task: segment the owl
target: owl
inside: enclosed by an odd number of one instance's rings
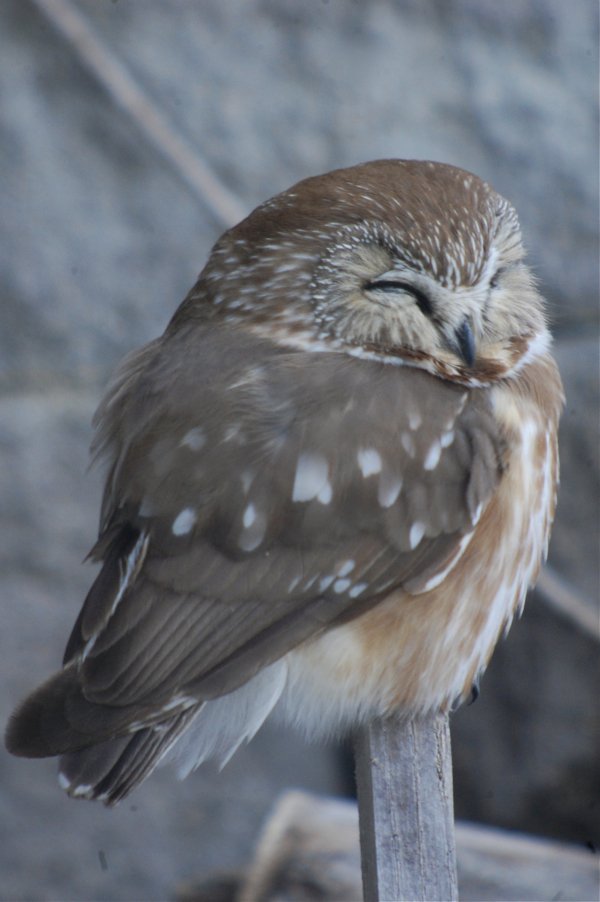
[[[69,637],[62,668],[23,702],[9,722],[5,744],[12,753],[27,757],[60,756],[60,783],[71,796],[117,803],[164,761],[173,761],[182,777],[209,758],[223,763],[272,716],[310,735],[335,735],[377,716],[445,711],[471,695],[499,637],[520,609],[546,552],[558,481],[557,428],[563,397],[540,296],[525,262],[517,216],[512,206],[479,177],[445,164],[383,159],[307,179],[263,204],[218,240],[202,273],[161,337],[125,358],[96,414],[93,451],[107,467],[99,535],[90,557],[102,565]]]

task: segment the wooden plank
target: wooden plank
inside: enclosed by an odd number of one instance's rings
[[[297,790],[287,790],[279,797],[265,824],[248,868],[238,884],[232,886],[231,876],[226,875],[217,883],[209,877],[201,882],[180,887],[175,895],[179,902],[214,902],[222,887],[222,898],[239,902],[264,902],[268,900],[307,899],[307,886],[313,899],[360,900],[362,890],[357,807],[352,801],[320,796]],[[600,875],[598,858],[586,849],[495,828],[457,823],[455,829],[461,899],[480,902],[484,900],[572,900],[596,900],[600,898]]]
[[[356,735],[355,750],[364,895],[365,902],[445,900],[449,902],[458,898],[457,887],[450,737],[447,715],[433,714],[409,721],[398,716],[374,721]]]

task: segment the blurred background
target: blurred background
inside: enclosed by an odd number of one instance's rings
[[[562,485],[547,578],[494,656],[477,703],[452,718],[457,817],[558,838],[589,848],[600,845],[598,574],[598,7],[595,0],[284,0],[3,0],[0,9],[0,275],[0,504],[4,518],[0,573],[2,602],[0,720],[27,691],[54,669],[94,571],[81,562],[95,538],[100,489],[98,474],[86,472],[91,417],[113,367],[127,351],[158,335],[193,282],[221,230],[265,199],[305,176],[380,157],[429,158],[473,170],[511,200],[519,211],[529,258],[547,298],[567,397],[561,440]],[[0,897],[8,899],[164,899],[182,879],[243,866],[252,850],[258,829],[279,792],[290,785],[338,795],[354,792],[349,748],[306,746],[299,737],[266,728],[220,775],[205,768],[180,784],[169,770],[159,771],[117,810],[66,799],[55,781],[55,762],[18,761],[0,750]]]

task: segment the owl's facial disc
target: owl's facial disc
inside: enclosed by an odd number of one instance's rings
[[[441,334],[447,336],[446,349],[456,354],[466,366],[473,366],[476,358],[476,344],[473,332],[472,317],[467,315],[456,327],[450,326],[444,322],[443,310],[444,304],[440,300],[440,289],[436,290],[429,286],[423,288],[411,281],[411,277],[396,270],[391,270],[367,283],[364,287],[365,292],[383,292],[393,297],[402,296],[412,298],[421,314],[429,319],[440,328]],[[426,281],[421,277],[420,282]],[[414,274],[413,279],[419,276]]]
[[[443,284],[414,263],[402,260],[380,243],[363,243],[338,245],[322,262],[313,285],[314,313],[323,332],[353,344],[362,343],[379,348],[382,353],[407,351],[443,359],[458,366],[474,366],[482,327],[482,312],[489,289],[477,285],[453,288]]]
[[[523,257],[518,219],[510,204],[473,176],[446,168],[446,181],[439,181],[426,165],[427,178],[416,177],[409,165],[384,164],[390,178],[365,184],[335,174],[308,182],[269,201],[219,240],[200,283],[209,289],[210,315],[222,316],[282,345],[372,356],[387,362],[402,361],[454,379],[489,381],[511,372],[537,336],[546,334],[543,306]]]

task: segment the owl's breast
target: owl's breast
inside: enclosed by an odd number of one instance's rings
[[[521,610],[527,590],[534,583],[547,547],[556,499],[558,460],[556,433],[558,409],[551,415],[535,397],[506,383],[491,390],[494,414],[506,439],[506,466],[500,483],[464,546],[461,557],[440,582],[431,579],[432,588],[413,595],[397,589],[375,607],[349,623],[334,628],[288,655],[289,679],[285,701],[288,717],[304,725],[308,732],[321,732],[320,723],[342,726],[399,708],[411,713],[447,707],[469,695],[474,682],[486,666],[501,632],[508,629],[516,610]]]

